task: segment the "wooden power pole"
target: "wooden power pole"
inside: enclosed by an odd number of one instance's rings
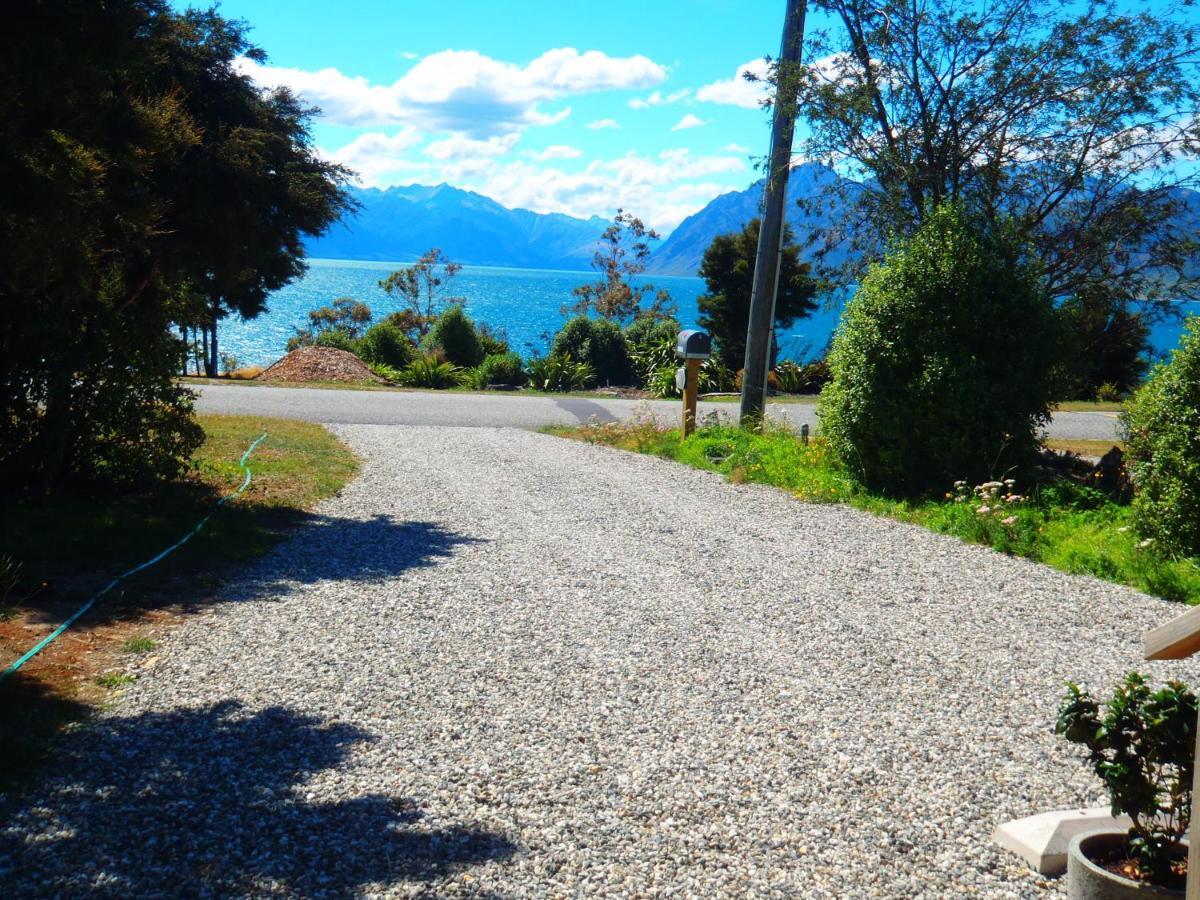
[[[740,409],[740,418],[743,425],[759,422],[764,412],[770,357],[770,344],[775,315],[776,296],[781,253],[787,182],[791,163],[793,135],[797,116],[795,67],[800,62],[807,2],[803,0],[788,0],[777,72],[776,94],[773,108],[772,135],[755,267],[748,327]]]

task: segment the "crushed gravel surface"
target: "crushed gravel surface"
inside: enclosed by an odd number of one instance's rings
[[[289,382],[355,382],[384,383],[382,379],[374,375],[358,357],[349,352],[330,347],[306,346],[292,351],[263,371],[257,378],[262,381]]]
[[[1050,732],[1066,678],[1108,689],[1129,669],[1197,677],[1196,664],[1142,664],[1142,634],[1180,609],[1117,586],[1076,577],[842,507],[804,505],[771,488],[726,485],[719,477],[657,460],[515,430],[342,426],[336,430],[367,461],[361,476],[304,528],[177,630],[104,716],[64,738],[55,771],[9,815],[0,834],[0,895],[104,893],[116,895],[312,895],[1026,897],[1062,890],[988,843],[994,825],[1009,818],[1102,801],[1080,757]]]

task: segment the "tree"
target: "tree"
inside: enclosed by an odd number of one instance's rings
[[[602,234],[591,265],[602,276],[600,281],[575,287],[572,293],[578,300],[562,312],[583,315],[594,313],[603,318],[626,322],[642,316],[660,317],[674,314],[675,306],[666,290],[655,290],[652,284],[635,284],[631,280],[644,272],[650,253],[649,241],[659,239],[659,235],[631,214],[619,209],[613,221]],[[654,297],[649,306],[643,309],[642,302],[648,296]]]
[[[716,236],[705,251],[699,272],[706,282],[706,293],[698,298],[700,316],[697,323],[713,337],[717,353],[728,368],[736,372],[743,365],[759,232],[759,219],[754,219],[739,232]],[[790,227],[784,229],[775,311],[775,327],[789,329],[798,318],[808,316],[816,309],[815,284],[809,276],[809,266],[799,262],[799,249],[793,241]]]
[[[352,343],[360,338],[372,319],[371,310],[366,304],[349,297],[342,297],[334,300],[331,305],[308,311],[309,325],[303,328],[297,327],[294,335],[288,342],[289,351],[297,347],[315,345],[323,335],[334,332],[344,337],[347,344]]]
[[[1144,313],[1097,287],[1081,295],[1068,298],[1060,304],[1059,311],[1067,326],[1066,383],[1064,397],[1082,399],[1096,399],[1099,393],[1112,394],[1098,399],[1114,399],[1131,391],[1139,385],[1149,365],[1146,351],[1149,341],[1150,327]]]
[[[801,149],[811,159],[826,159],[862,183],[842,186],[843,197],[813,197],[813,206],[848,201],[855,226],[837,237],[864,251],[863,265],[878,259],[891,236],[911,235],[942,202],[960,203],[988,224],[1009,223],[1042,261],[1042,284],[1055,299],[1088,296],[1100,289],[1121,302],[1146,301],[1153,315],[1167,310],[1166,300],[1198,297],[1196,217],[1179,188],[1196,184],[1198,169],[1186,163],[1200,150],[1200,94],[1195,71],[1200,58],[1200,28],[1186,11],[1192,3],[1134,11],[1111,0],[986,0],[813,0],[832,24],[810,33],[796,87],[809,134]]]
[[[341,170],[322,162],[307,144],[307,115],[287,93],[263,94],[233,68],[238,55],[262,56],[244,40],[244,25],[202,12],[173,13],[163,0],[16,0],[5,8],[6,27],[0,35],[0,177],[5,185],[0,205],[0,432],[0,469],[11,487],[36,483],[46,492],[67,477],[116,481],[178,473],[203,435],[190,417],[190,394],[175,382],[185,349],[173,326],[196,324],[197,306],[216,297],[252,304],[303,269],[301,235],[321,232],[348,204]],[[209,363],[216,364],[216,345],[210,345]]]
[[[1055,391],[1054,362],[1060,321],[1026,248],[1016,239],[1013,230],[981,225],[952,204],[926,214],[924,225],[913,237],[896,242],[883,263],[871,267],[843,314],[828,360],[833,379],[822,391],[818,412],[822,430],[835,457],[865,486],[895,495],[912,496],[946,492],[959,478],[976,484],[1020,469],[1031,461]]]
[[[418,340],[424,338],[447,304],[465,305],[465,298],[444,296],[448,283],[462,268],[461,264],[449,260],[439,248],[433,248],[422,255],[414,265],[395,271],[379,282],[379,286],[390,295],[396,295],[402,303],[402,309],[390,320],[408,333],[414,333]]]

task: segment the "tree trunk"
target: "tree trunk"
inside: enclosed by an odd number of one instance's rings
[[[210,298],[211,306],[211,317],[210,324],[211,334],[207,349],[205,366],[207,378],[216,378],[218,374],[218,322],[219,300],[216,296]]]

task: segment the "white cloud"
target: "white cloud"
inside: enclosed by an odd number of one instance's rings
[[[422,152],[438,160],[456,160],[483,157],[493,157],[505,155],[514,148],[520,137],[519,133],[514,132],[510,134],[492,137],[482,141],[455,135],[443,140],[430,143]]]
[[[690,89],[684,88],[664,96],[659,91],[655,91],[646,97],[642,98],[634,98],[628,101],[628,107],[637,110],[658,106],[669,105],[686,99],[691,93]]]
[[[722,148],[724,152],[744,154],[750,153],[752,148],[735,142],[731,142]]]
[[[703,126],[709,123],[692,114],[688,113],[683,116],[678,123],[672,127],[671,131],[679,131]]]
[[[770,71],[765,59],[756,59],[739,66],[733,78],[714,82],[697,90],[695,99],[705,102],[749,108],[758,108],[768,96],[768,86],[765,80]],[[746,80],[745,75],[747,71],[761,80],[755,82]]]
[[[544,150],[536,152],[531,150],[527,155],[532,159],[541,162],[558,159],[568,159],[577,158],[583,155],[583,150],[576,147],[559,144],[547,146]]]
[[[367,185],[395,182],[387,177],[405,173],[415,173],[428,171],[428,164],[412,162],[403,157],[406,152],[421,143],[422,138],[415,128],[408,127],[393,135],[376,132],[365,133],[332,153],[323,154],[333,161],[348,166],[356,171],[360,182]]]
[[[631,152],[617,159],[592,161],[582,171],[569,173],[555,167],[540,167],[523,161],[503,162],[492,159],[491,165],[468,176],[461,185],[493,198],[507,206],[525,208],[540,212],[560,212],[584,218],[596,215],[609,218],[618,208],[629,209],[655,228],[670,229],[718,195],[730,190],[730,186],[710,180],[715,175],[743,172],[747,168],[743,159],[727,156],[692,156],[688,149],[662,151],[657,157],[647,157]]]
[[[591,130],[616,129],[620,128],[619,124],[615,119],[609,118],[605,118],[589,122],[586,127]]]
[[[399,53],[400,57],[407,60],[413,60],[418,58],[419,54],[409,51],[403,51]]]
[[[500,61],[474,51],[447,50],[424,57],[391,85],[372,84],[364,78],[347,76],[333,67],[315,71],[262,65],[245,57],[237,62],[239,71],[266,87],[287,86],[323,110],[326,120],[335,124],[362,126],[394,124],[414,125],[424,129],[454,131],[479,140],[532,125],[559,122],[569,111],[547,114],[537,104],[581,94],[614,89],[635,89],[655,85],[666,79],[667,69],[645,56],[613,57],[595,50],[582,52],[570,47],[550,50],[524,66]]]

